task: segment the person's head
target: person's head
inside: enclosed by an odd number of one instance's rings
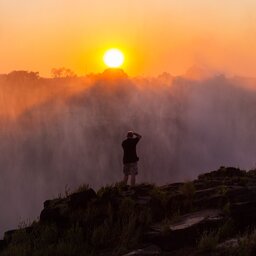
[[[133,138],[133,132],[132,131],[128,131],[127,136],[127,138]]]

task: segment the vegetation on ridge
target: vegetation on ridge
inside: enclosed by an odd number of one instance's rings
[[[175,255],[176,251],[180,255],[226,255],[255,255],[256,246],[256,237],[255,233],[256,219],[254,215],[256,196],[256,176],[254,171],[247,172],[234,168],[222,168],[216,171],[202,175],[196,180],[192,182],[170,184],[160,187],[150,184],[141,184],[131,188],[118,184],[102,187],[97,193],[87,185],[82,186],[72,193],[67,189],[64,197],[46,201],[39,220],[29,225],[23,225],[17,230],[6,232],[4,238],[0,243],[0,255],[7,256],[40,255],[44,256],[59,255],[65,256],[90,255],[123,255],[137,248],[141,248],[151,245],[156,245],[162,253],[158,255]],[[193,248],[183,254],[179,251],[187,248]],[[233,245],[226,245],[231,238]]]

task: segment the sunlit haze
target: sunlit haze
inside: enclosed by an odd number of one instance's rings
[[[234,166],[246,170],[251,170],[256,168],[256,11],[256,0],[83,0],[0,0],[0,193],[1,210],[0,219],[0,251],[3,232],[17,228],[20,221],[37,219],[45,201],[67,194],[87,184],[97,191],[100,187],[120,182],[123,178],[123,150],[121,145],[130,130],[143,136],[137,146],[139,161],[136,183],[151,183],[159,185],[195,179],[200,174],[217,169],[221,166]]]
[[[50,76],[52,68],[66,67],[81,75],[101,72],[105,69],[105,65],[102,61],[102,56],[107,49],[115,47],[125,50],[126,62],[122,68],[130,75],[157,75],[165,71],[175,75],[182,74],[191,66],[195,64],[206,66],[212,69],[224,71],[228,73],[251,76],[256,76],[256,15],[256,0],[232,0],[220,1],[198,0],[182,0],[178,1],[166,0],[99,0],[95,1],[87,0],[78,0],[74,1],[66,0],[28,0],[24,1],[16,0],[0,0],[0,37],[1,43],[0,54],[1,58],[0,67],[0,73],[6,73],[15,70],[27,70],[38,71],[43,76]]]

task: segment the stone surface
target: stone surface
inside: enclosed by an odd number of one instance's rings
[[[242,202],[234,203],[230,205],[230,213],[232,217],[240,228],[245,228],[249,225],[256,225],[256,201],[253,200],[253,201]]]
[[[44,203],[44,208],[51,207],[55,207],[57,205],[61,204],[65,202],[65,200],[61,198],[57,198],[57,199],[50,200],[46,200]]]
[[[136,199],[136,203],[140,205],[148,205],[150,203],[151,197],[149,196],[140,196]]]
[[[14,230],[10,230],[5,232],[4,235],[4,240],[6,244],[9,244],[11,242],[12,238],[13,235],[15,235],[13,234],[19,230],[16,229]]]
[[[30,234],[32,231],[33,229],[30,225],[29,227],[21,228],[23,229],[18,229],[10,230],[4,233],[4,238],[3,242],[4,240],[3,244],[6,245],[10,244],[13,240],[13,236],[18,232],[22,231],[28,234]]]
[[[68,214],[69,210],[67,204],[64,203],[56,205],[47,207],[43,209],[40,215],[40,220],[41,222],[52,223],[56,223],[57,225],[64,226],[68,221]]]
[[[210,221],[222,220],[223,218],[222,213],[223,212],[217,209],[208,209],[206,210],[200,211],[182,216],[181,215],[180,220],[173,224],[171,224],[169,228],[173,231],[178,230],[187,229],[191,227],[199,224],[203,222]]]
[[[222,212],[217,209],[207,209],[207,210],[195,212],[193,213],[180,216],[178,221],[168,226],[160,224],[152,226],[151,230],[146,235],[145,240],[149,242],[153,242],[157,245],[162,249],[168,251],[181,248],[184,246],[184,240],[187,246],[195,245],[195,244],[201,235],[203,231],[216,229],[223,223],[223,219]]]
[[[7,244],[5,240],[0,240],[0,252],[5,248]]]
[[[227,240],[217,245],[217,249],[225,249],[234,248],[238,247],[239,243],[239,239],[235,238],[234,238]]]
[[[97,196],[94,190],[93,189],[89,189],[84,191],[71,194],[69,197],[70,200],[69,200],[68,204],[70,208],[86,208],[88,203],[89,202],[93,199],[97,197]]]
[[[198,209],[203,209],[211,207],[220,208],[222,208],[228,201],[228,200],[225,196],[221,195],[215,195],[211,196],[197,200],[197,199],[194,200],[193,205],[195,207]]]
[[[161,249],[159,247],[155,246],[151,245],[153,246],[149,246],[145,248],[135,250],[127,254],[123,255],[124,256],[153,256],[162,255],[161,253]]]
[[[246,175],[246,171],[242,170],[238,169],[240,168],[228,167],[221,167],[221,168],[215,171],[214,171],[200,175],[198,177],[199,180],[208,179],[219,178],[217,179],[223,178],[240,177],[245,177]]]

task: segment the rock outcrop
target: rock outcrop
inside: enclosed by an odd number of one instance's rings
[[[96,193],[93,189],[86,187],[65,197],[45,201],[43,210],[40,215],[40,220],[22,229],[7,231],[0,243],[0,249],[6,256],[12,247],[21,246],[30,252],[37,249],[41,254],[43,250],[51,250],[50,255],[61,255],[63,248],[69,244],[70,252],[65,249],[65,255],[80,255],[81,251],[87,251],[93,255],[187,255],[210,255],[203,243],[210,238],[217,241],[215,255],[223,255],[222,248],[226,250],[230,241],[239,241],[238,236],[245,231],[254,229],[256,225],[256,171],[252,170],[247,172],[236,168],[222,167],[218,170],[200,175],[194,182],[176,183],[158,187],[150,184],[141,184],[131,188],[120,185],[108,186],[101,189]]]

